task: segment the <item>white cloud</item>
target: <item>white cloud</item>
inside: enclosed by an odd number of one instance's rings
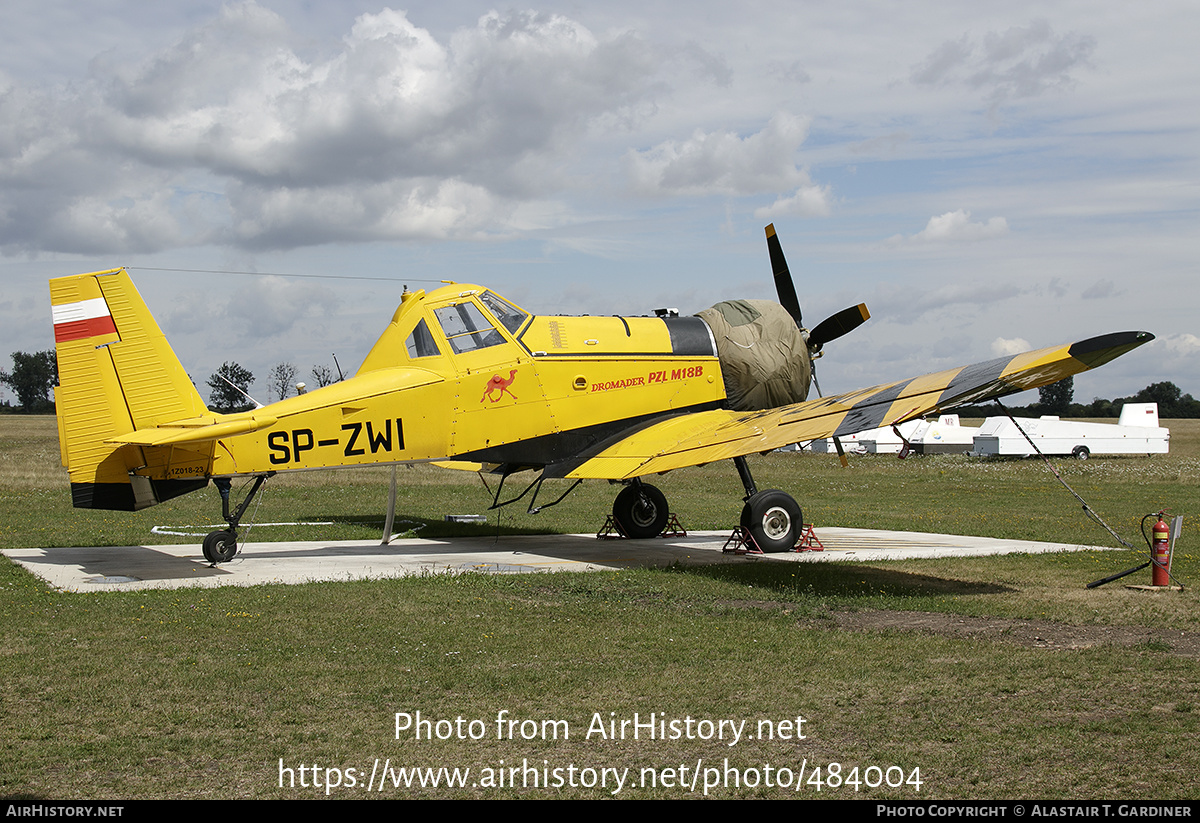
[[[237,329],[241,338],[253,340],[277,338],[303,322],[315,318],[327,318],[335,312],[339,299],[331,289],[308,282],[298,282],[272,276],[263,276],[238,289],[231,297],[227,309],[227,316],[234,319],[230,326]],[[312,325],[324,326],[323,322]],[[305,333],[313,334],[311,329]]]
[[[1010,339],[1002,338],[996,338],[991,345],[992,352],[996,357],[1008,356],[1030,351],[1033,347],[1027,340],[1020,338],[1014,338]]]
[[[535,304],[538,311],[647,311],[653,283],[696,289],[695,309],[722,297],[771,295],[761,225],[776,221],[795,271],[812,272],[798,287],[814,318],[866,297],[877,319],[838,344],[874,348],[847,389],[987,357],[992,339],[1024,337],[1039,345],[1126,328],[1148,328],[1179,348],[1195,333],[1196,188],[1192,169],[1200,112],[1187,92],[1200,80],[1200,61],[1186,59],[1200,4],[1171,0],[1130,9],[1120,3],[880,6],[862,2],[805,5],[788,14],[748,14],[736,4],[701,3],[687,13],[654,4],[584,4],[547,0],[529,4],[544,13],[488,13],[489,3],[315,3],[290,0],[168,2],[5,0],[7,47],[0,57],[0,249],[20,258],[0,261],[0,296],[33,294],[36,310],[0,310],[1,352],[51,346],[45,278],[120,264],[476,279]],[[394,301],[383,289],[344,281],[339,321],[293,325],[280,345],[299,364],[360,357]],[[1088,374],[1087,395],[1121,396],[1157,379],[1197,391],[1200,359],[1159,342]],[[178,346],[266,371],[265,346],[219,348],[239,333],[195,339],[186,331]],[[1111,280],[1116,295],[1136,270],[1146,292],[1173,295],[1167,312],[1145,301],[1081,298]],[[602,283],[616,275],[624,285],[567,301],[561,294],[574,282]],[[825,212],[819,231],[802,231],[784,215]],[[175,278],[135,274],[141,287],[166,295]],[[961,206],[973,210],[932,242],[939,218]],[[997,229],[1012,229],[993,243],[951,243]],[[979,120],[987,107],[1003,107],[1004,128]],[[222,299],[203,313],[211,324],[228,315]],[[633,189],[630,165],[648,172],[645,188]],[[832,389],[845,358],[822,368]],[[880,283],[895,291],[883,306],[874,298]],[[314,328],[340,337],[313,347]],[[899,248],[871,240],[900,232]]]
[[[491,12],[440,42],[398,10],[362,15],[333,50],[313,56],[277,14],[252,2],[224,6],[217,18],[186,33],[176,44],[131,67],[97,59],[88,80],[65,88],[0,88],[0,246],[7,251],[142,252],[193,244],[228,242],[250,248],[287,248],[325,242],[447,237],[503,232],[523,206],[564,190],[563,166],[571,162],[593,121],[636,118],[636,108],[656,87],[644,81],[657,62],[644,42],[621,32],[599,37],[577,22],[556,14]]]
[[[1110,297],[1118,293],[1114,280],[1106,278],[1097,282],[1082,292],[1081,297],[1085,299],[1100,299]]]
[[[793,215],[805,217],[827,216],[830,212],[831,189],[827,186],[808,185],[799,187],[792,195],[780,196],[771,206],[755,209],[754,216],[760,220],[772,220],[785,215]]]
[[[983,92],[994,105],[1010,99],[1034,97],[1050,89],[1066,87],[1073,83],[1072,71],[1089,64],[1097,43],[1094,37],[1074,34],[1057,35],[1046,20],[1037,20],[1024,27],[1014,26],[1000,33],[989,32],[978,40],[965,34],[957,39],[946,41],[913,69],[910,78],[914,84],[935,86],[960,85]]]
[[[760,131],[745,137],[731,131],[709,132],[698,130],[686,141],[667,140],[645,151],[631,151],[626,156],[626,169],[635,190],[653,194],[697,196],[719,194],[736,196],[795,191],[790,199],[810,211],[816,208],[818,213],[827,213],[827,191],[814,185],[806,171],[796,165],[795,155],[807,136],[808,120],[794,115],[779,112]]]
[[[938,243],[971,242],[995,238],[1007,234],[1009,230],[1006,219],[1002,217],[992,217],[986,222],[970,222],[970,211],[959,210],[932,217],[922,231],[910,236],[894,235],[888,242],[892,244],[909,243]]]
[[[511,205],[484,188],[458,180],[431,178],[403,178],[370,185],[345,185],[303,189],[256,187],[233,187],[230,199],[240,218],[234,227],[238,244],[250,248],[282,248],[345,241],[369,241],[476,235],[503,223]],[[297,234],[305,237],[303,244],[296,241]]]
[[[999,307],[1001,303],[1022,297],[1022,290],[1014,284],[985,279],[962,277],[939,282],[928,278],[900,284],[882,284],[875,288],[867,301],[873,316],[880,321],[905,326],[918,324],[941,328],[950,322],[972,323],[973,319]]]
[[[1200,353],[1200,337],[1189,333],[1183,333],[1157,338],[1160,343],[1172,354],[1182,356],[1189,356]]]

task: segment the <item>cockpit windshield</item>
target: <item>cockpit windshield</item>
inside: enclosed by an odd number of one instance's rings
[[[465,301],[454,305],[435,309],[434,312],[453,351],[457,354],[503,344],[506,340],[493,324],[473,302]]]
[[[509,332],[515,334],[528,316],[525,312],[518,309],[490,291],[484,291],[480,299],[487,308]]]

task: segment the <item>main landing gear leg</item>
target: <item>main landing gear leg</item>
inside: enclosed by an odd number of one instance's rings
[[[213,564],[223,563],[233,559],[237,552],[237,527],[248,506],[267,478],[274,474],[257,475],[249,493],[233,514],[230,514],[231,480],[227,478],[214,478],[214,483],[222,498],[223,517],[230,526],[226,529],[214,531],[206,536],[203,542],[203,552],[206,559]]]
[[[741,516],[741,525],[763,553],[789,551],[794,548],[803,527],[802,511],[796,501],[786,492],[779,490],[758,491],[744,456],[733,458],[746,492],[745,503]]]

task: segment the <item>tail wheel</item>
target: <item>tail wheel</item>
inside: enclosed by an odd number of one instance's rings
[[[228,562],[233,559],[237,552],[236,534],[229,530],[219,530],[210,533],[205,538],[203,544],[203,552],[206,559],[213,564]]]
[[[753,495],[745,504],[741,517],[741,526],[749,532],[756,545],[764,552],[780,552],[789,551],[795,547],[803,524],[801,508],[788,493],[778,490],[766,490]]]
[[[666,497],[659,489],[651,485],[640,483],[624,487],[615,500],[613,506],[613,517],[622,533],[627,537],[635,539],[643,539],[657,537],[666,526],[669,514]]]

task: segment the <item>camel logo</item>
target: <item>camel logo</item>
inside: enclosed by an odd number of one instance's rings
[[[514,382],[517,371],[516,369],[512,369],[508,378],[503,378],[498,374],[493,375],[488,381],[486,385],[485,391],[480,401],[489,400],[494,403],[499,401],[506,393],[515,400],[518,398],[509,390],[509,386]]]

